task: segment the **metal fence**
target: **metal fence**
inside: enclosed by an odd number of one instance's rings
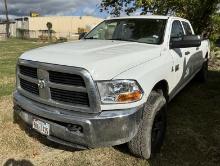
[[[43,36],[48,36],[48,33],[47,32],[39,31],[32,31],[28,30],[24,31],[17,30],[16,35],[17,38],[29,39],[30,38],[39,38]],[[78,40],[79,36],[80,35],[75,33],[69,32],[54,32],[56,33],[52,33],[52,36],[58,39],[62,38],[66,38],[68,40]]]
[[[3,40],[5,40],[7,36],[7,33],[0,33],[0,41]]]

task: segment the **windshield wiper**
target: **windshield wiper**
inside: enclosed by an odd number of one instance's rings
[[[88,37],[86,38],[83,39],[97,39],[99,38],[90,37]]]
[[[122,41],[135,42],[139,42],[135,40],[131,40],[119,38],[115,38],[113,39],[106,39],[109,40],[115,40]]]
[[[117,40],[122,41],[124,39],[120,38],[115,38],[113,39],[106,39],[109,40]]]

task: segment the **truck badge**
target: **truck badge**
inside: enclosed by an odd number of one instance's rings
[[[38,80],[38,86],[41,90],[42,89],[46,87],[46,81],[44,80]]]

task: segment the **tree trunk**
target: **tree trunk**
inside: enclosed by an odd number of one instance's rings
[[[8,18],[8,13],[7,0],[4,0],[5,7],[6,21],[6,30],[7,38],[11,37],[10,36],[9,30],[10,26],[9,17]]]

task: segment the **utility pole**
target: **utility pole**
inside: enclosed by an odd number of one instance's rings
[[[9,29],[10,24],[9,20],[8,13],[7,0],[4,0],[5,7],[6,21],[6,30],[7,38],[11,37],[10,36]]]

